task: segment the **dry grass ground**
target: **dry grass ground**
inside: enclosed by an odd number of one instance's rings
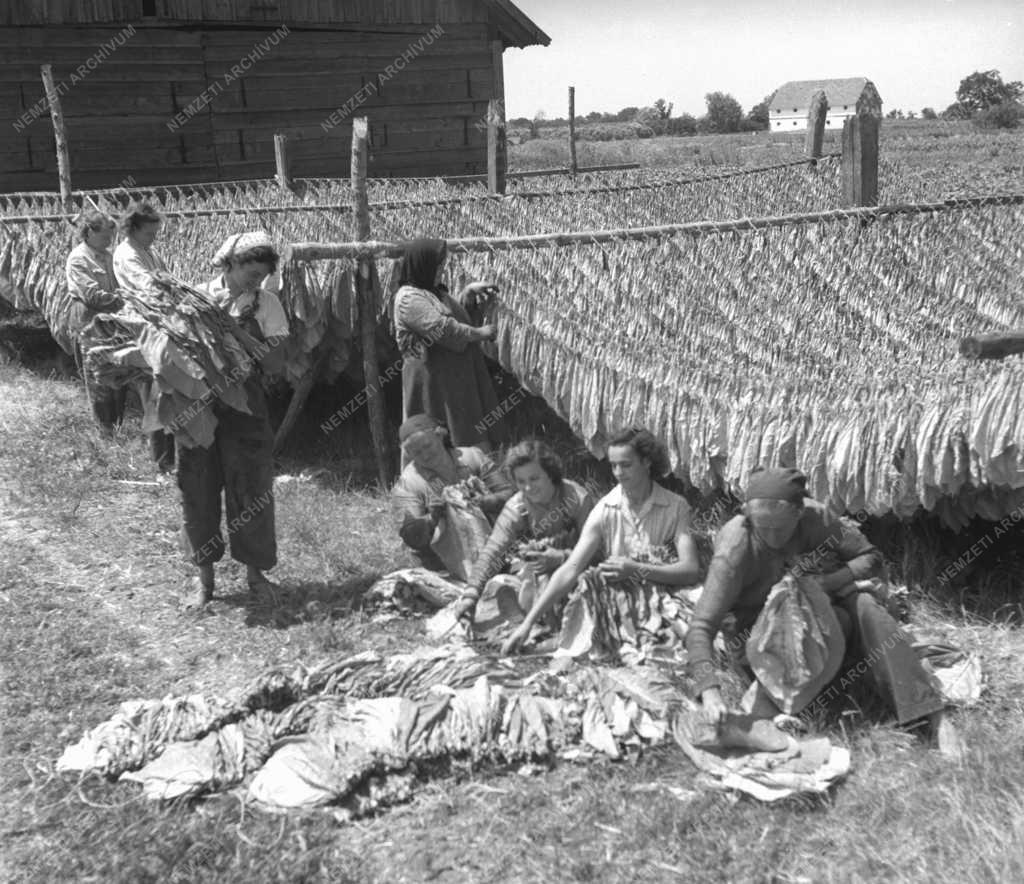
[[[64,745],[105,718],[124,700],[192,691],[228,692],[271,664],[365,649],[408,649],[422,640],[416,620],[374,625],[358,607],[359,594],[377,575],[402,562],[379,494],[294,481],[278,487],[281,595],[252,603],[244,593],[241,572],[225,567],[222,597],[210,616],[186,620],[177,611],[177,591],[185,574],[176,549],[177,503],[173,486],[156,484],[136,427],[104,440],[92,425],[80,386],[0,365],[0,633],[3,820],[0,824],[0,877],[6,881],[334,881],[915,881],[1024,881],[1024,679],[1019,672],[1024,640],[1018,630],[941,610],[936,603],[918,599],[914,619],[983,654],[990,686],[980,706],[957,717],[972,751],[963,766],[953,766],[883,720],[865,720],[853,709],[836,708],[829,735],[852,748],[853,773],[827,800],[770,806],[696,789],[689,763],[670,746],[628,762],[558,767],[529,777],[513,771],[452,769],[425,781],[414,801],[373,819],[342,826],[327,812],[276,816],[254,813],[233,796],[165,808],[142,801],[135,787],[55,775],[54,764]]]

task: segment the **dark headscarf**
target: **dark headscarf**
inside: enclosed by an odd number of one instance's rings
[[[446,255],[446,245],[444,240],[425,238],[410,241],[405,244],[405,252],[398,267],[398,286],[408,285],[436,293],[435,281],[438,269],[444,262]]]
[[[807,495],[806,488],[807,479],[804,474],[794,468],[767,468],[753,471],[750,475],[746,491],[746,500],[761,499],[777,500],[798,503]]]

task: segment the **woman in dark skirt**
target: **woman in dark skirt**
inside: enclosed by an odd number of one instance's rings
[[[469,283],[456,299],[450,296],[441,281],[446,249],[444,240],[420,239],[408,242],[398,270],[400,287],[395,297],[394,310],[396,339],[403,358],[403,418],[424,413],[448,428],[452,444],[458,447],[477,447],[485,451],[494,449],[506,440],[506,432],[492,382],[479,343],[496,338],[496,326],[473,321],[470,314],[492,286],[482,282]]]

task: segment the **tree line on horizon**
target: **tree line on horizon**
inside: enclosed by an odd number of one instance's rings
[[[631,106],[614,113],[596,112],[576,116],[575,123],[579,126],[590,124],[637,124],[640,135],[687,135],[766,131],[770,128],[769,112],[774,92],[745,112],[739,102],[729,93],[716,91],[705,94],[706,111],[700,118],[686,112],[673,117],[674,104],[660,97],[648,107]],[[1015,128],[1024,116],[1024,85],[1019,81],[1004,82],[998,70],[976,71],[960,81],[956,94],[956,100],[940,113],[928,106],[919,111],[892,109],[886,115],[887,119],[972,120],[982,128]],[[543,111],[538,111],[533,118],[520,117],[508,120],[508,126],[528,129],[535,138],[542,126],[568,126],[568,118],[548,119]]]

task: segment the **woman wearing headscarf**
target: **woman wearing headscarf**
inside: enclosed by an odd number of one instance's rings
[[[445,529],[445,504],[443,494],[445,488],[476,478],[482,486],[482,491],[476,502],[492,524],[513,492],[513,488],[491,459],[477,447],[453,447],[444,430],[431,416],[420,414],[405,419],[399,430],[399,441],[409,462],[392,490],[392,506],[399,535],[424,566],[436,571],[445,567],[433,548],[442,540]]]
[[[787,572],[816,575],[844,634],[851,679],[866,674],[894,711],[900,725],[927,718],[943,752],[957,756],[961,750],[955,730],[943,714],[945,704],[900,627],[862,583],[882,571],[882,555],[857,528],[845,524],[824,505],[806,496],[806,476],[793,468],[772,468],[752,471],[747,487],[744,513],[728,521],[716,535],[713,558],[686,639],[690,668],[706,719],[714,725],[722,721],[727,712],[719,687],[720,680],[713,664],[712,644],[719,630],[733,633],[729,645],[741,647],[756,624],[773,588]],[[768,711],[769,696],[760,690],[756,705]]]
[[[66,276],[71,302],[68,318],[68,331],[78,362],[82,363],[81,352],[78,340],[81,330],[100,312],[115,312],[121,308],[122,300],[117,293],[117,281],[109,248],[112,242],[116,226],[112,218],[98,211],[92,210],[83,213],[78,220],[77,230],[81,240],[69,254],[66,264]],[[125,389],[108,387],[97,384],[88,374],[83,364],[82,369],[94,415],[103,430],[108,433],[123,420],[125,406]]]
[[[474,309],[492,287],[484,282],[469,283],[456,299],[451,297],[441,282],[446,254],[445,241],[436,239],[419,239],[407,243],[397,271],[399,285],[394,304],[396,340],[403,359],[403,417],[419,414],[427,414],[446,427],[455,446],[473,446],[490,451],[506,440],[506,432],[480,343],[496,338],[496,326],[473,321],[467,308]]]
[[[269,584],[263,572],[277,564],[273,490],[273,440],[261,375],[278,373],[284,364],[281,346],[290,332],[287,318],[276,295],[259,287],[262,281],[276,270],[279,256],[269,236],[260,230],[228,237],[213,260],[220,273],[204,286],[206,293],[240,323],[241,327],[264,345],[263,353],[244,383],[250,415],[231,408],[217,399],[212,406],[217,420],[214,443],[208,448],[182,448],[179,454],[178,479],[184,513],[183,538],[192,562],[199,567],[192,604],[198,608],[214,597],[214,564],[224,556],[225,542],[221,532],[222,492],[226,511],[228,540],[232,557],[247,566],[247,582],[252,591]]]
[[[133,203],[120,221],[120,228],[123,238],[114,251],[113,258],[114,274],[120,287],[124,289],[144,290],[148,288],[153,272],[167,270],[163,260],[153,251],[152,247],[163,223],[162,216],[148,203]],[[150,453],[161,472],[171,472],[175,462],[175,446],[173,434],[158,428],[149,434]],[[144,421],[152,424],[156,416],[156,401],[154,397],[152,384],[147,382],[140,385],[139,392],[145,414]]]

